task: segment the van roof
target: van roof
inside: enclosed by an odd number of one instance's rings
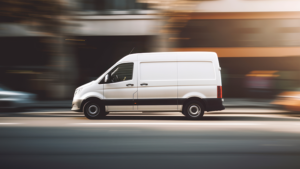
[[[163,55],[169,58],[176,54],[178,56],[184,54],[186,54],[190,56],[196,56],[198,59],[198,56],[206,57],[207,59],[207,56],[215,58],[217,58],[217,54],[214,52],[202,52],[204,51],[198,52],[193,51],[189,51],[187,52],[154,52],[142,53],[138,53],[130,54],[122,58],[120,61],[125,61],[129,60],[132,61],[137,60],[142,58],[140,57],[144,57],[149,59],[153,57],[158,57],[159,55]],[[186,57],[185,55],[184,57]],[[142,60],[144,60],[143,58]],[[199,55],[200,54],[202,55]],[[160,57],[161,59],[161,56]]]
[[[173,54],[180,53],[178,54],[187,53],[203,53],[212,54],[210,53],[216,54],[215,52],[207,51],[182,51],[178,52],[152,52],[138,53],[130,54],[126,56],[137,54],[141,55],[156,54]]]

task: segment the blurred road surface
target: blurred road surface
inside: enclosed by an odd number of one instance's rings
[[[206,113],[203,119],[195,121],[187,120],[179,113],[110,113],[107,118],[99,120],[88,120],[80,113],[73,112],[66,109],[49,109],[31,110],[24,112],[0,112],[0,168],[113,168],[135,168],[139,169],[168,168],[176,169],[183,168],[214,168],[247,169],[260,168],[265,169],[300,168],[300,114],[280,110],[256,108],[231,108],[221,112],[212,112]]]

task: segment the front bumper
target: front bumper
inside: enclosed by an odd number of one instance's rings
[[[72,109],[70,110],[77,111],[82,111],[81,108],[81,106],[82,100],[78,99],[77,100],[73,100],[72,105]]]

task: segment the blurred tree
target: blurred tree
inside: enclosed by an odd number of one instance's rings
[[[51,70],[48,74],[48,78],[53,82],[48,85],[48,92],[52,98],[61,99],[72,97],[71,93],[73,93],[74,85],[77,73],[76,74],[75,60],[72,56],[70,47],[65,42],[65,41],[68,29],[66,29],[71,10],[70,5],[64,0],[0,0],[0,22],[5,23],[17,23],[27,25],[31,30],[35,31],[39,36],[44,37],[43,43],[46,43],[51,57],[50,66]],[[55,90],[55,93],[52,91]]]

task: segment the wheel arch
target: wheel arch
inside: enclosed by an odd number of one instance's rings
[[[102,101],[100,98],[96,97],[90,97],[85,99],[84,99],[81,104],[80,109],[80,111],[83,111],[84,105],[88,102],[92,100],[97,101],[100,105]]]
[[[192,100],[194,100],[199,101],[204,107],[205,112],[206,110],[206,105],[205,101],[201,98],[197,97],[191,97],[187,99],[183,102],[182,111],[183,111],[185,104]]]

